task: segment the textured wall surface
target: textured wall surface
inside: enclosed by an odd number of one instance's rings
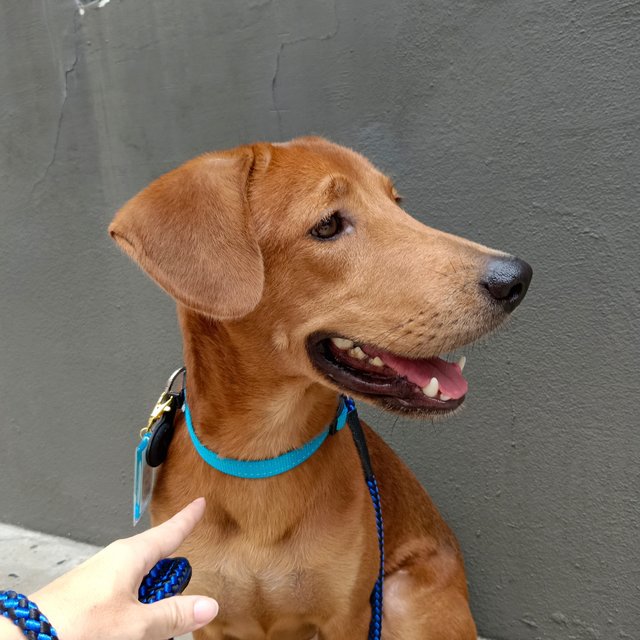
[[[2,410],[0,420],[0,520],[98,543],[129,531],[132,455],[137,432],[169,371],[181,360],[173,303],[112,246],[105,229],[116,207],[156,176],[197,153],[259,139],[283,139],[313,131],[360,150],[396,178],[408,209],[431,225],[516,253],[534,265],[533,287],[508,328],[469,352],[470,393],[464,413],[444,424],[414,423],[368,412],[368,416],[421,478],[459,537],[466,556],[473,608],[483,635],[513,640],[640,639],[640,437],[638,365],[640,358],[640,252],[639,175],[640,5],[626,1],[374,0],[234,0],[116,0],[80,15],[72,0],[0,2],[0,322]]]

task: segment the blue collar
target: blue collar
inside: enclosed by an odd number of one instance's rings
[[[217,470],[228,475],[248,479],[268,478],[282,474],[293,469],[303,463],[315,453],[323,443],[327,437],[342,429],[347,421],[347,416],[354,404],[352,400],[341,395],[335,418],[331,424],[315,437],[300,447],[273,458],[258,460],[242,460],[222,457],[208,448],[199,440],[194,428],[185,392],[183,411],[191,440],[197,452],[206,463]]]

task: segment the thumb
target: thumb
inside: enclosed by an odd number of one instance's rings
[[[218,604],[214,599],[201,596],[173,596],[155,603],[143,605],[148,620],[146,632],[144,636],[145,640],[161,640],[185,634],[200,628],[212,620],[218,613]]]

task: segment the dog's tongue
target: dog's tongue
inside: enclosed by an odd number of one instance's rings
[[[459,399],[467,393],[468,383],[464,377],[458,364],[448,362],[440,358],[418,359],[409,359],[385,352],[377,354],[385,364],[421,388],[427,386],[433,377],[438,379],[440,392],[454,399]]]

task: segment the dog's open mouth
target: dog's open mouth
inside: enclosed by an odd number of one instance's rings
[[[325,335],[311,336],[308,342],[309,355],[315,367],[341,388],[367,397],[373,401],[377,401],[387,408],[392,409],[425,413],[440,413],[453,410],[462,404],[469,385],[462,374],[465,362],[464,356],[454,363],[439,357],[413,359],[398,355],[370,344],[355,342],[347,338]]]

